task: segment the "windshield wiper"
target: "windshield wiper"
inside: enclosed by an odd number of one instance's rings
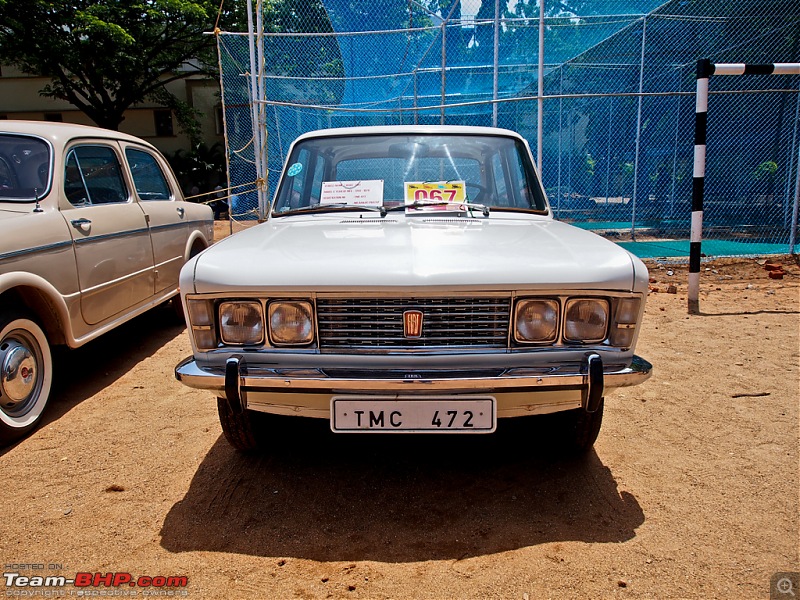
[[[382,206],[364,205],[356,205],[345,203],[317,203],[309,206],[277,212],[273,211],[273,216],[283,216],[291,214],[304,214],[322,212],[329,210],[353,210],[379,212],[381,217],[385,217],[387,212],[386,208]]]
[[[453,204],[464,207],[471,212],[473,210],[480,210],[485,217],[488,217],[490,210],[488,206],[483,204],[468,202],[455,202],[447,201],[416,200],[409,204],[405,204],[392,207],[388,209],[389,212],[403,210],[410,208],[412,209],[436,206],[447,206]]]

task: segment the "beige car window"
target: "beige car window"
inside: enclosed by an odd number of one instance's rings
[[[41,197],[50,184],[50,151],[48,145],[41,139],[26,136],[6,134],[0,134],[0,198],[4,201],[33,201],[37,196]]]
[[[110,147],[97,145],[85,145],[72,148],[67,157],[64,182],[65,195],[74,206],[80,206],[128,202],[129,195],[123,179],[117,154]]]
[[[171,200],[171,194],[167,181],[155,157],[144,151],[132,148],[126,148],[125,153],[132,175],[137,194],[141,200]]]

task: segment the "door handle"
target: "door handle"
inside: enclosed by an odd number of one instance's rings
[[[181,218],[184,216],[185,210],[184,208],[180,207],[179,206],[176,210]]]
[[[81,218],[77,219],[72,219],[70,222],[73,227],[81,229],[85,226],[90,226],[92,222],[86,218]]]

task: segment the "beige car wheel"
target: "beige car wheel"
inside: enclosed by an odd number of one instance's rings
[[[38,425],[50,395],[53,367],[50,346],[44,331],[35,321],[21,314],[6,313],[0,315],[0,443],[6,444],[27,434]]]

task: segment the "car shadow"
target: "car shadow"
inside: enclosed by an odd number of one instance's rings
[[[259,556],[295,557],[320,561],[361,561],[407,562],[446,559],[457,560],[556,541],[615,542],[630,540],[644,520],[644,514],[634,495],[618,490],[613,475],[594,451],[580,458],[564,459],[552,450],[547,419],[514,419],[489,436],[332,435],[326,421],[293,418],[282,430],[282,442],[269,452],[255,457],[238,453],[220,436],[200,465],[184,498],[171,508],[161,529],[161,546],[172,552],[213,551]]]

